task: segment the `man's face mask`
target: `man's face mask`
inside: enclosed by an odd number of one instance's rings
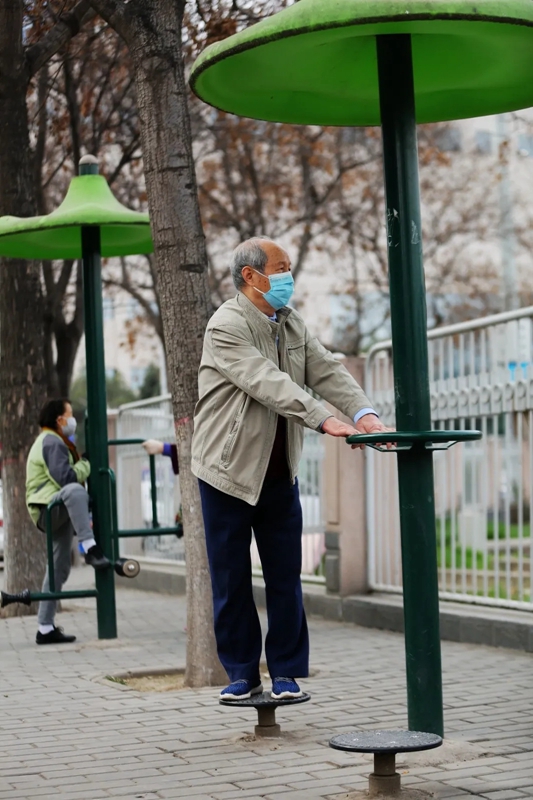
[[[276,311],[287,305],[291,298],[294,292],[294,280],[292,274],[288,272],[266,276],[258,271],[254,269],[257,273],[269,278],[270,288],[267,292],[263,292],[255,287],[252,288],[262,294],[267,303]]]

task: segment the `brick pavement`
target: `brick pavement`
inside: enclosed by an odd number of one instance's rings
[[[185,654],[185,610],[184,599],[123,589],[118,591],[119,640],[100,642],[96,639],[94,604],[90,600],[69,604],[60,617],[60,624],[80,637],[73,646],[39,648],[34,644],[35,618],[0,619],[0,800],[109,800],[159,800],[175,798],[198,800],[233,800],[237,798],[273,800],[336,800],[366,786],[372,758],[331,750],[326,744],[332,734],[355,729],[406,727],[403,638],[397,634],[319,620],[310,620],[314,677],[302,683],[313,695],[311,703],[276,712],[284,734],[280,740],[255,741],[252,735],[255,712],[219,707],[213,689],[141,694],[101,679],[128,669],[157,669],[183,667]],[[403,784],[449,800],[471,796],[499,800],[533,797],[533,655],[515,651],[443,642],[446,742],[442,749],[398,758]],[[81,586],[90,579],[89,569],[81,568],[72,582]]]

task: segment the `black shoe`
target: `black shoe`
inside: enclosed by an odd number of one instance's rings
[[[85,555],[85,563],[96,569],[105,569],[110,566],[110,562],[104,554],[98,544],[94,544]]]
[[[70,635],[65,635],[62,628],[54,626],[53,630],[46,634],[42,634],[39,630],[36,635],[36,644],[41,645],[47,644],[70,643],[76,641],[76,636]]]

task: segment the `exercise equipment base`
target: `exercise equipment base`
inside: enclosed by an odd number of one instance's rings
[[[378,730],[347,733],[338,735],[332,738],[328,744],[332,748],[351,752],[374,753],[374,771],[369,776],[369,795],[376,795],[385,794],[392,795],[401,793],[401,777],[396,771],[395,759],[397,753],[413,752],[432,749],[442,745],[442,738],[435,734],[413,731],[392,731]]]
[[[254,727],[254,732],[257,737],[270,738],[280,737],[281,733],[281,729],[279,725],[276,721],[275,713],[277,706],[285,706],[301,704],[310,700],[310,695],[304,692],[302,696],[294,698],[273,699],[270,692],[264,692],[243,700],[226,700],[220,699],[219,703],[224,706],[247,707],[252,707],[256,709],[258,714],[258,724]]]

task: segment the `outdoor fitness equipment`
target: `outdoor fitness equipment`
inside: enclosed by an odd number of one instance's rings
[[[7,216],[0,218],[0,256],[27,259],[82,259],[88,402],[86,431],[87,449],[91,464],[91,476],[89,481],[95,537],[118,574],[134,577],[138,572],[138,563],[119,558],[119,538],[136,536],[176,534],[177,528],[161,528],[157,521],[155,467],[154,457],[150,456],[152,494],[153,528],[119,531],[117,519],[115,475],[109,467],[108,446],[142,444],[142,439],[107,441],[107,414],[104,351],[101,266],[101,256],[108,257],[151,253],[153,248],[148,215],[126,209],[113,195],[104,177],[99,175],[97,158],[85,155],[80,161],[80,174],[72,179],[66,197],[57,209],[45,216],[26,218]],[[98,635],[101,639],[117,637],[115,590],[113,569],[95,571],[96,591],[54,592],[53,559],[49,505],[47,518],[48,558],[51,593],[23,593],[2,596],[2,604],[64,598],[96,596]]]
[[[365,753],[374,753],[374,770],[369,776],[369,795],[388,795],[398,794],[401,790],[401,776],[396,771],[395,754],[433,749],[442,745],[442,738],[436,734],[412,731],[391,731],[380,730],[376,731],[348,733],[335,736],[330,740],[329,745],[334,749]]]
[[[399,479],[409,728],[443,735],[442,692],[432,448],[481,437],[476,431],[431,431],[426,305],[422,253],[416,123],[474,117],[533,106],[533,4],[528,0],[317,0],[301,0],[282,11],[205,49],[194,64],[189,83],[199,98],[224,111],[253,118],[295,124],[365,126],[381,125],[383,138],[396,416],[399,435],[348,438],[348,442],[379,444],[388,441],[403,443],[397,450]]]
[[[254,727],[254,732],[257,737],[268,738],[274,738],[281,736],[281,730],[280,726],[276,721],[275,712],[278,706],[286,706],[304,703],[310,700],[310,695],[304,692],[301,697],[277,699],[272,698],[270,692],[264,692],[242,700],[220,700],[220,705],[227,706],[235,706],[241,708],[245,708],[252,707],[256,709],[258,714],[258,724]]]

